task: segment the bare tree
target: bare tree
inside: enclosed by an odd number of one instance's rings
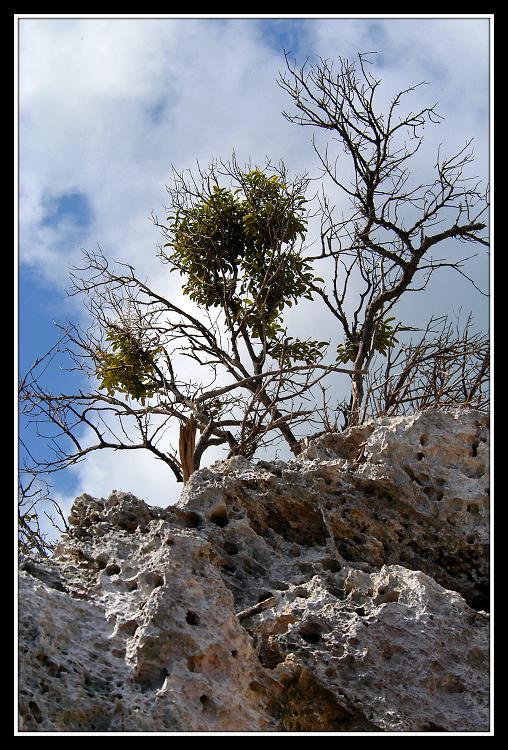
[[[332,280],[328,287],[314,285],[314,289],[341,326],[345,342],[338,348],[338,361],[353,363],[351,399],[346,414],[346,425],[360,422],[365,395],[365,378],[376,352],[385,355],[394,344],[394,318],[385,316],[407,292],[424,290],[432,275],[440,269],[451,268],[464,275],[465,258],[450,261],[436,256],[436,247],[446,240],[487,246],[485,215],[488,207],[488,194],[479,179],[465,174],[474,157],[470,142],[452,156],[445,156],[440,147],[436,157],[434,178],[429,182],[419,181],[412,167],[423,140],[424,125],[440,121],[435,105],[400,114],[402,102],[424,83],[411,86],[395,95],[384,110],[376,103],[381,82],[369,70],[369,55],[359,54],[357,64],[339,57],[337,69],[332,62],[320,59],[317,63],[298,66],[286,57],[286,71],[281,74],[279,83],[292,99],[296,112],[283,114],[289,121],[329,132],[342,147],[346,160],[331,156],[328,145],[321,148],[314,137],[314,147],[323,172],[348,199],[351,209],[348,217],[338,219],[325,194],[321,196],[321,252],[310,259],[318,262],[327,259],[333,264]],[[361,287],[352,314],[347,312],[353,281]],[[353,176],[347,180],[348,168]]]

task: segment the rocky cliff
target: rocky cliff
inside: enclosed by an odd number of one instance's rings
[[[489,730],[489,621],[488,616],[489,518],[488,423],[486,415],[469,410],[450,414],[429,410],[411,417],[388,418],[339,434],[326,434],[310,442],[298,458],[289,462],[250,462],[240,457],[220,462],[193,475],[176,507],[153,508],[126,492],[113,491],[107,499],[78,496],[70,513],[71,533],[63,536],[51,561],[24,557],[20,564],[19,601],[19,695],[20,731],[165,732],[377,732],[424,731],[485,732]]]

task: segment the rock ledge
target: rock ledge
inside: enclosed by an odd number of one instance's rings
[[[296,460],[252,463],[240,457],[220,462],[193,475],[176,507],[154,508],[125,492],[113,491],[106,500],[81,495],[70,510],[71,533],[62,536],[53,559],[21,558],[19,592],[19,693],[20,731],[39,732],[417,732],[487,732],[489,728],[489,626],[488,607],[489,519],[488,420],[484,414],[472,410],[449,413],[429,410],[410,417],[386,418],[340,434],[326,434],[312,441]]]

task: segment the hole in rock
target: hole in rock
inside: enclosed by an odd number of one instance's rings
[[[471,455],[474,457],[477,457],[478,451],[479,442],[473,442],[472,446],[471,447],[472,451]]]
[[[268,599],[272,597],[274,593],[267,591],[263,591],[259,596],[257,600],[258,604],[259,603]]]
[[[355,556],[353,552],[344,544],[341,544],[339,550],[340,554],[346,561],[350,562],[354,562],[355,560]]]
[[[222,569],[230,573],[235,573],[236,569],[236,565],[232,563],[226,563],[222,565]]]
[[[424,434],[420,436],[420,443],[422,446],[426,445],[428,441],[428,437]]]
[[[125,581],[126,587],[128,591],[133,591],[137,589],[138,588],[138,584],[136,579],[131,579],[133,580],[129,580]]]
[[[217,507],[210,513],[210,521],[216,525],[220,527],[224,527],[229,524],[229,520],[227,512],[227,508],[223,505]]]
[[[477,584],[477,593],[471,597],[468,603],[471,608],[477,611],[489,612],[490,608],[490,589],[488,585],[484,584]]]
[[[235,555],[238,554],[239,550],[238,546],[235,544],[231,542],[225,541],[224,544],[224,548],[225,552],[231,555]]]
[[[107,575],[111,576],[120,573],[120,568],[116,563],[112,563],[108,565],[107,566],[104,571]]]
[[[323,629],[318,623],[308,622],[303,625],[299,630],[298,633],[302,639],[311,644],[317,644],[322,638]]]
[[[192,656],[187,658],[187,667],[190,672],[197,672],[199,671],[198,666],[198,662],[197,657]]]
[[[418,453],[417,454],[417,460],[421,461],[422,460],[425,458],[425,454],[420,452]]]
[[[233,650],[231,650],[231,655],[235,658],[237,657],[238,653],[239,652],[235,649]]]
[[[268,669],[273,670],[285,659],[285,654],[281,653],[273,642],[264,642],[260,644],[258,654],[261,664]]]
[[[146,692],[150,690],[159,690],[163,685],[168,675],[171,673],[164,667],[160,669],[153,663],[147,662],[145,663],[138,664],[135,675],[135,680],[141,687],[141,692]],[[134,711],[135,710],[140,708],[136,706],[133,706]]]
[[[145,574],[144,578],[147,584],[152,587],[155,588],[163,586],[164,582],[164,578],[160,573],[152,571]]]
[[[28,705],[37,723],[41,723],[42,719],[42,715],[40,710],[38,706],[34,701],[30,701]]]
[[[249,685],[249,689],[256,693],[263,693],[264,691],[263,687],[260,683],[256,681],[252,681]]]
[[[403,469],[407,474],[411,480],[422,486],[422,482],[417,478],[410,466],[406,465],[401,466]]]
[[[199,514],[192,511],[186,511],[183,516],[185,525],[188,528],[196,528],[200,526],[202,522],[202,518]]]
[[[191,625],[196,626],[200,625],[200,619],[196,613],[190,610],[189,610],[186,615],[186,622]]]
[[[465,691],[465,687],[461,680],[457,676],[452,676],[445,682],[443,686],[446,692],[451,694],[462,693]]]
[[[201,695],[200,697],[200,701],[204,707],[205,706],[208,705],[210,701],[209,697],[206,695]]]
[[[159,678],[160,682],[160,686],[161,688],[164,683],[167,676],[168,677],[170,673],[164,666],[160,671],[160,676]]]
[[[311,574],[315,571],[312,565],[308,563],[298,563],[297,566],[298,570],[305,574]]]
[[[400,593],[397,589],[391,589],[379,588],[377,594],[375,598],[375,604],[384,603],[394,603],[398,602]]]
[[[130,620],[121,624],[118,628],[118,630],[125,633],[130,636],[134,635],[134,634],[138,628],[138,623],[134,620]]]
[[[430,486],[428,487],[423,488],[423,492],[431,499],[437,501],[441,501],[443,498],[444,494],[441,490],[437,490],[433,487]]]
[[[295,596],[295,598],[302,598],[306,599],[310,597],[310,592],[306,589],[302,587],[296,587],[293,592]]]
[[[271,580],[270,579],[269,584],[273,588],[280,591],[285,591],[289,589],[289,585],[285,582],[277,580]]]
[[[320,562],[324,569],[333,572],[339,572],[342,567],[336,559],[332,558],[326,558]]]

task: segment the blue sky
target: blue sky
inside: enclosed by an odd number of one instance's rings
[[[452,151],[474,136],[478,175],[487,175],[489,120],[489,23],[487,19],[353,18],[291,19],[40,19],[24,17],[19,22],[19,359],[21,372],[55,340],[54,320],[79,319],[83,309],[65,295],[69,266],[79,261],[81,248],[93,249],[100,245],[109,257],[130,262],[148,277],[177,293],[162,273],[154,251],[160,236],[150,221],[151,210],[164,216],[165,188],[171,164],[184,169],[215,157],[228,159],[234,149],[240,161],[264,162],[265,156],[284,160],[291,171],[317,173],[310,132],[287,122],[280,113],[289,103],[276,83],[277,72],[283,69],[283,48],[302,61],[307,56],[354,57],[358,51],[377,50],[376,64],[389,92],[424,79],[430,83],[417,92],[417,103],[439,101],[438,111],[446,117],[442,125],[428,133],[425,169],[441,141]],[[115,489],[127,489],[153,503],[175,502],[180,491],[162,466],[136,452],[136,461],[102,451],[54,480],[55,492],[66,505],[81,491],[104,496]],[[488,326],[488,304],[465,283],[444,273],[426,295],[415,296],[399,310],[410,325],[432,313],[472,308],[482,328]],[[294,310],[291,320],[301,336],[313,335],[316,326],[333,337],[330,319],[303,308]],[[485,289],[489,275],[485,252],[474,263],[471,270]],[[55,373],[53,383],[61,386],[61,373]]]

